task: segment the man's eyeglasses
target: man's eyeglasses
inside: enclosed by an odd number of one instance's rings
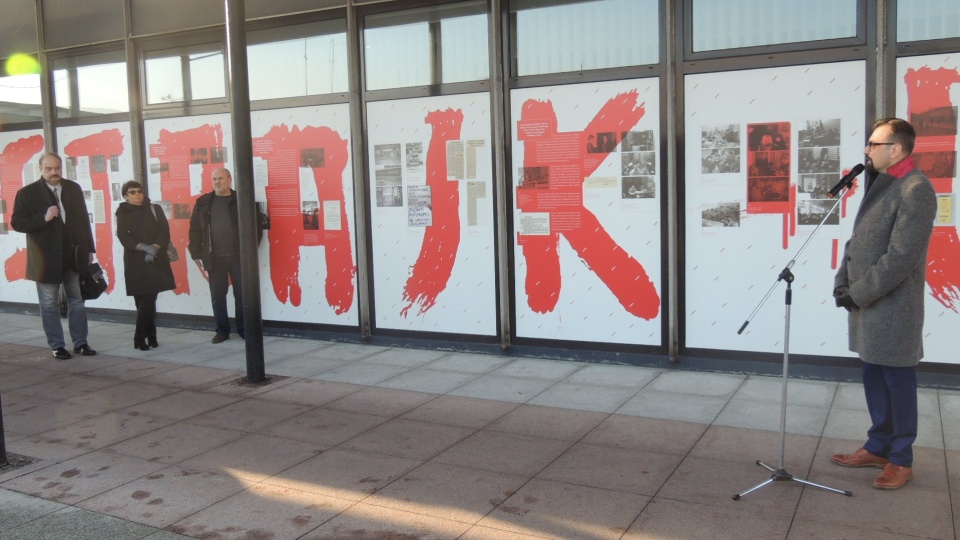
[[[894,142],[877,142],[867,141],[866,146],[867,147],[871,149],[872,149],[878,146],[885,146],[898,144]]]
[[[129,189],[127,192],[128,195],[134,195],[141,194],[144,192],[140,189]]]

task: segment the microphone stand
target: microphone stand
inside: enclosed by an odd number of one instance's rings
[[[847,496],[853,496],[852,492],[822,485],[798,478],[786,471],[785,466],[785,444],[789,355],[790,317],[792,298],[792,289],[791,285],[794,280],[794,276],[791,270],[796,261],[826,221],[843,200],[850,188],[849,184],[830,210],[778,276],[776,281],[744,323],[740,327],[737,333],[740,335],[774,291],[780,281],[785,281],[787,285],[785,293],[785,320],[782,375],[782,391],[780,417],[779,461],[777,469],[757,459],[756,464],[766,469],[772,473],[768,479],[744,491],[733,495],[733,500],[738,500],[742,497],[773,482],[780,481],[789,481],[796,482]]]

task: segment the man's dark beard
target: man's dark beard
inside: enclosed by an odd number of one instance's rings
[[[878,172],[875,168],[871,159],[867,159],[864,164],[866,172],[871,175],[875,176]]]

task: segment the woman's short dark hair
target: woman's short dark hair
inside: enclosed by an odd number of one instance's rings
[[[138,188],[143,190],[142,185],[136,181],[131,180],[126,182],[122,185],[121,192],[122,196],[126,197],[128,190],[132,188]]]

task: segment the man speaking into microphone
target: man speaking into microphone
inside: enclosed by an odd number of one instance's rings
[[[876,467],[884,470],[872,483],[878,489],[898,489],[912,477],[913,445],[917,435],[918,419],[916,366],[923,356],[922,335],[924,312],[925,271],[928,248],[937,206],[935,190],[928,178],[917,168],[911,155],[916,137],[914,129],[906,120],[886,117],[875,122],[865,149],[868,183],[835,279],[834,294],[836,305],[848,311],[849,350],[859,355],[866,401],[872,423],[863,446],[850,454],[835,454],[830,459],[837,465],[848,467]]]

